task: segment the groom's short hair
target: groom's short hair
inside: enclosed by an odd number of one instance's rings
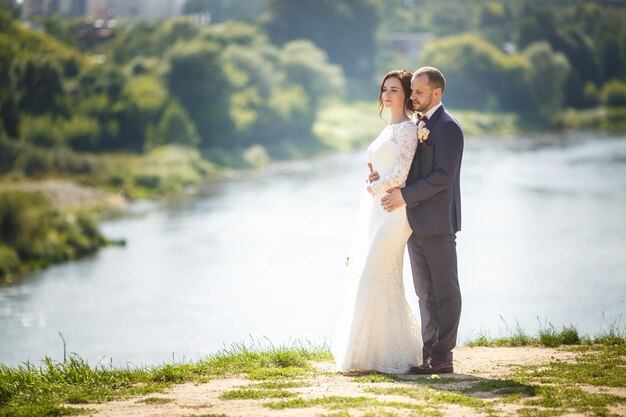
[[[440,88],[443,95],[445,88],[445,83],[446,85],[445,79],[442,73],[438,69],[429,66],[425,66],[417,70],[413,75],[414,79],[415,78],[422,75],[427,75],[431,88]]]

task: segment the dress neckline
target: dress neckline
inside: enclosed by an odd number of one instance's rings
[[[397,123],[390,123],[386,126],[395,127],[393,126],[398,126],[404,123],[411,122],[413,121],[411,119],[407,119],[407,120]]]

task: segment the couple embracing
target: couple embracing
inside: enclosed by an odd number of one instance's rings
[[[397,69],[386,74],[380,87],[379,100],[380,114],[386,108],[390,111],[391,121],[367,149],[370,172],[357,213],[349,256],[344,306],[332,340],[332,351],[338,370],[348,374],[368,372],[429,374],[454,372],[452,351],[455,346],[461,310],[461,297],[457,274],[456,233],[461,226],[460,187],[459,181],[464,139],[460,126],[446,111],[441,101],[446,81],[440,71],[432,67],[424,67],[413,74]],[[403,281],[403,257],[406,246],[408,250],[415,289],[419,301],[421,327],[413,313],[405,297]]]

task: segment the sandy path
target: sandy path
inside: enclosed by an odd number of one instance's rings
[[[204,415],[253,417],[276,416],[284,417],[297,416],[307,417],[329,415],[337,411],[317,407],[277,410],[270,409],[262,405],[277,399],[249,400],[223,400],[218,397],[226,391],[259,383],[243,378],[228,378],[197,385],[190,383],[178,385],[161,394],[150,394],[149,398],[163,398],[164,403],[145,402],[145,397],[86,406],[93,411],[90,415],[111,417],[132,416],[143,417]],[[509,373],[512,367],[518,365],[547,363],[553,361],[569,361],[574,359],[573,353],[543,348],[472,348],[462,347],[455,350],[455,387],[462,387],[469,378],[498,378]],[[365,388],[402,386],[402,383],[357,383],[351,378],[334,373],[331,363],[317,364],[323,372],[313,380],[308,381],[312,386],[293,388],[288,389],[298,393],[298,397],[304,399],[334,396],[362,396],[376,398],[382,401],[401,401],[405,403],[426,404],[425,402],[398,396],[380,395],[364,392]],[[452,404],[437,407],[446,416],[474,416],[481,415],[473,409]],[[400,416],[419,415],[408,409],[388,409]],[[350,416],[361,416],[369,410],[350,409]],[[626,389],[620,389],[614,394],[626,396]],[[619,414],[625,410],[615,410]],[[498,410],[506,412],[501,406]]]

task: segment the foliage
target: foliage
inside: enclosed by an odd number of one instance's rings
[[[106,241],[98,231],[93,219],[88,214],[80,212],[75,214],[64,215],[53,208],[49,202],[41,194],[18,191],[1,191],[0,199],[0,277],[33,266],[38,266],[73,259],[93,252],[98,248],[104,245]]]
[[[231,128],[230,120],[227,113],[228,109],[226,105],[229,93],[223,69],[220,60],[220,47],[216,44],[197,41],[191,42],[177,43],[168,50],[167,57],[170,68],[165,77],[167,86],[172,95],[177,98],[190,115],[197,125],[198,131],[203,139],[203,145],[207,147],[211,145],[227,143]]]
[[[591,83],[600,89],[613,79],[625,80],[626,68],[626,27],[623,23],[626,18],[626,8],[622,2],[583,1],[556,2],[496,0],[481,0],[469,2],[447,1],[431,2],[396,0],[381,0],[385,12],[381,14],[381,35],[396,32],[413,32],[434,34],[436,43],[442,37],[476,34],[496,49],[513,55],[528,48],[532,43],[547,42],[556,57],[561,53],[570,65],[558,96],[563,106],[581,108],[598,104],[589,98],[587,86]],[[465,91],[465,95],[471,95],[475,88],[472,84],[462,84],[454,88]],[[469,56],[459,56],[459,60],[475,62],[472,50],[468,50]],[[505,95],[508,89],[498,86],[502,90],[498,95]],[[383,51],[380,57],[389,55],[388,51]],[[419,65],[430,63],[420,60]]]
[[[267,27],[272,39],[280,44],[299,39],[308,39],[327,53],[331,62],[341,65],[345,71],[350,71],[350,79],[364,80],[369,82],[373,74],[373,58],[375,50],[375,41],[374,36],[379,20],[379,10],[378,3],[373,0],[318,0],[303,2],[294,2],[290,0],[268,0],[268,7],[270,15]]]
[[[507,55],[476,34],[465,34],[440,39],[429,43],[418,58],[418,67],[427,63],[440,69],[446,78],[446,90],[444,94],[444,99],[447,104],[454,107],[466,108],[498,109],[524,112],[529,110],[530,104],[524,77],[528,72],[528,62],[518,55]]]
[[[0,13],[6,13],[10,14],[13,18],[17,18],[19,16],[20,12],[20,8],[18,4],[14,1],[12,0],[0,0]]]
[[[600,94],[603,103],[608,106],[621,107],[626,107],[626,81],[622,81],[615,79],[606,83],[603,87]]]
[[[313,108],[318,108],[323,98],[327,96],[341,96],[344,91],[344,78],[340,67],[329,64],[326,54],[309,41],[301,40],[286,43],[282,49],[280,59],[285,71],[287,81],[294,84],[300,85],[308,95]]]
[[[378,135],[385,124],[385,121],[378,118],[376,104],[374,101],[360,101],[351,103],[331,102],[324,106],[318,114],[314,125],[313,130],[319,141],[330,148],[342,150],[355,149],[368,145]]]
[[[0,145],[11,154],[0,157],[0,172],[17,171],[26,175],[38,177],[61,171],[48,150],[68,156],[75,152],[131,151],[140,153],[163,145],[178,144],[195,147],[208,154],[219,148],[229,152],[240,152],[258,143],[268,150],[308,146],[315,114],[326,96],[340,94],[345,83],[340,68],[329,63],[324,52],[310,42],[296,41],[279,48],[271,44],[258,24],[234,22],[204,27],[187,19],[174,19],[119,29],[112,41],[96,46],[73,41],[69,42],[83,49],[85,53],[48,36],[20,27],[5,13],[0,33],[0,78],[9,88],[0,90]],[[49,21],[44,26],[59,39],[68,39],[68,34],[80,29],[76,22]],[[140,176],[137,183],[154,188],[149,176]]]
[[[171,144],[180,144],[194,147],[200,144],[200,139],[195,125],[185,110],[176,100],[171,100],[163,112],[163,115],[154,130],[152,136],[148,138],[147,145],[150,147]]]
[[[401,65],[415,67],[427,64],[441,68],[449,81],[444,101],[451,107],[476,111],[502,111],[530,116],[546,125],[574,126],[582,123],[568,107],[606,106],[585,126],[619,129],[625,101],[626,45],[625,8],[617,3],[583,2],[579,0],[557,4],[532,1],[484,0],[461,3],[394,0],[317,0],[303,3],[284,0],[255,1],[245,6],[223,0],[189,0],[184,7],[187,13],[209,12],[213,23],[205,26],[187,17],[117,27],[112,39],[95,45],[80,35],[91,28],[83,19],[65,21],[53,18],[41,22],[48,34],[27,29],[14,21],[14,4],[0,3],[0,145],[8,154],[0,154],[0,173],[17,172],[38,177],[57,172],[89,172],[89,164],[79,163],[75,152],[143,152],[168,143],[197,147],[205,155],[236,155],[233,160],[241,160],[245,149],[263,149],[266,154],[255,151],[255,164],[277,155],[314,148],[313,136],[327,135],[315,123],[318,114],[325,114],[327,98],[339,98],[347,89],[350,98],[371,96],[374,59],[385,60],[378,65],[383,70],[392,65],[386,58],[397,56],[382,42],[390,32],[418,32],[434,34],[419,55]],[[68,170],[58,160],[74,161]],[[234,21],[230,18],[244,18],[248,21]]]
[[[130,198],[137,198],[169,195],[180,192],[187,187],[196,186],[218,174],[218,167],[202,158],[198,150],[193,148],[176,144],[171,144],[152,148],[147,153],[140,155],[129,153],[106,154],[101,157],[99,169],[90,178],[90,184],[122,193]]]
[[[15,87],[19,93],[19,99],[18,104],[20,109],[28,113],[36,114],[40,114],[48,112],[59,113],[61,109],[60,97],[63,95],[62,73],[61,69],[57,61],[48,57],[41,57],[37,55],[23,55],[14,63],[15,79]]]
[[[555,53],[547,42],[539,42],[529,45],[524,51],[524,55],[528,61],[529,65],[528,78],[529,93],[532,101],[532,107],[539,115],[548,118],[563,107],[564,101],[564,86],[570,71],[570,64],[562,53]]]

